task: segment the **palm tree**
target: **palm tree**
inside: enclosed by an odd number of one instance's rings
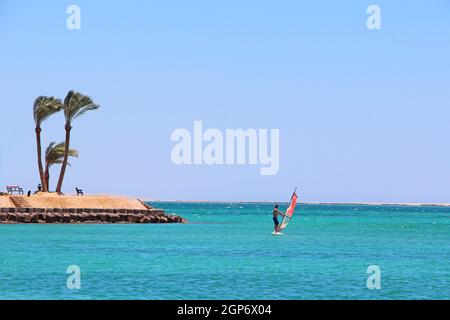
[[[52,115],[60,111],[63,107],[61,100],[53,97],[39,96],[34,102],[33,109],[33,113],[35,124],[35,129],[37,150],[38,168],[42,187],[42,191],[47,192],[48,190],[45,181],[44,172],[42,163],[41,136],[41,126],[43,122]]]
[[[65,142],[64,159],[61,168],[60,174],[56,191],[58,194],[62,194],[61,190],[66,169],[68,161],[70,144],[70,136],[72,127],[71,125],[75,119],[89,111],[95,110],[99,108],[99,105],[95,104],[93,100],[89,96],[70,90],[64,100],[64,105],[63,109],[65,117],[65,129],[66,133]]]
[[[45,172],[44,174],[47,188],[50,190],[49,179],[50,181],[50,169],[53,165],[58,164],[62,164],[63,162],[65,148],[65,144],[63,142],[56,144],[56,142],[51,142],[46,150],[45,157]],[[74,149],[69,149],[69,157],[78,157],[78,151]],[[70,163],[67,164],[70,166]]]

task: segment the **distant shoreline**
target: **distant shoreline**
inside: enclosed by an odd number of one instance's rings
[[[359,202],[300,202],[299,205],[346,205],[375,206],[395,206],[418,207],[450,207],[450,203],[393,203]],[[155,199],[151,200],[145,199],[144,202],[176,203],[200,203],[223,204],[283,204],[288,204],[288,201],[237,201],[201,200],[157,200]]]

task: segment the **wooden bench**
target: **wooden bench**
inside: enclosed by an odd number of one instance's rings
[[[13,195],[15,193],[20,194],[18,195],[22,195],[24,194],[23,189],[19,186],[6,186],[7,192],[8,194]]]
[[[82,189],[79,189],[76,187],[77,196],[82,195],[80,196],[84,196],[84,194]]]

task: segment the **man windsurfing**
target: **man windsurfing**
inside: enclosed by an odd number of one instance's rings
[[[274,232],[277,233],[279,232],[279,226],[278,215],[280,215],[284,217],[284,214],[280,211],[278,209],[278,205],[275,205],[273,212],[273,215],[274,229],[275,227]]]
[[[275,226],[275,230],[273,234],[281,234],[281,232],[288,224],[292,218],[297,203],[297,199],[298,197],[296,193],[297,188],[296,187],[291,197],[290,204],[286,211],[286,213],[282,213],[282,212],[278,210],[278,205],[275,205],[273,212],[273,221]],[[278,220],[278,215],[280,215],[283,217],[281,225],[280,224]]]

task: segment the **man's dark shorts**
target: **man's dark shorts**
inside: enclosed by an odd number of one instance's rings
[[[277,218],[275,217],[273,217],[274,224],[277,226],[278,224],[279,226],[279,222]]]

